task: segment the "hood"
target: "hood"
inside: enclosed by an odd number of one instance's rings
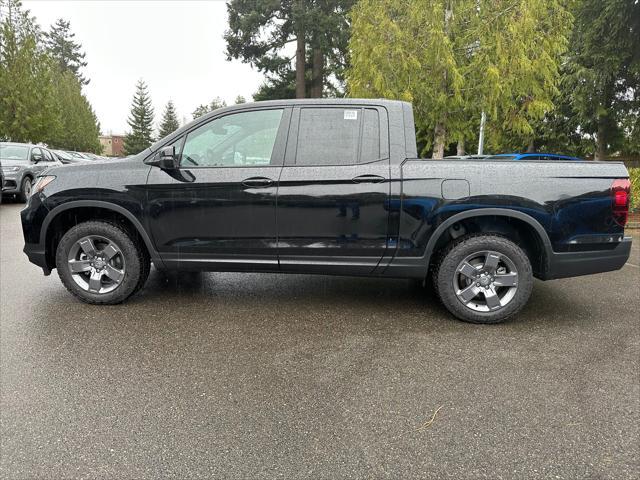
[[[15,166],[26,167],[30,165],[30,162],[26,161],[16,160],[12,160],[4,159],[0,158],[0,164],[4,167],[10,167]]]

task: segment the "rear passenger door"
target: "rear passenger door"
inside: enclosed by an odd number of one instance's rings
[[[387,111],[382,107],[370,106],[310,105],[295,108],[292,117],[284,165],[279,179],[277,207],[278,253],[281,271],[291,271],[347,274],[367,274],[373,272],[387,248],[388,202],[390,190],[389,152]]]

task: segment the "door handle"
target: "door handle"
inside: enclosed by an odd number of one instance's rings
[[[242,181],[242,185],[246,187],[253,188],[262,188],[267,187],[273,184],[273,180],[265,177],[252,177],[246,179]]]
[[[368,174],[369,175],[361,175],[354,178],[351,180],[355,183],[379,183],[383,182],[387,179],[386,178],[381,176]]]

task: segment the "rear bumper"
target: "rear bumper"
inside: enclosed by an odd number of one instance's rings
[[[632,242],[632,237],[624,237],[622,241],[615,248],[608,250],[588,251],[582,252],[571,252],[553,253],[549,261],[549,268],[543,280],[555,279],[586,275],[617,270],[621,269],[629,259]]]

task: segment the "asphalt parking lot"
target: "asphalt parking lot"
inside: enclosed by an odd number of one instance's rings
[[[429,295],[409,286],[407,281],[262,274],[206,274],[167,278],[153,270],[146,288],[124,305],[108,307],[85,306],[66,292],[55,272],[47,278],[23,256],[18,204],[0,205],[1,477],[6,479],[117,478],[593,478],[630,479],[640,477],[640,240],[635,243],[632,258],[621,272],[536,284],[529,306],[517,319],[499,326],[474,326],[454,320]]]

